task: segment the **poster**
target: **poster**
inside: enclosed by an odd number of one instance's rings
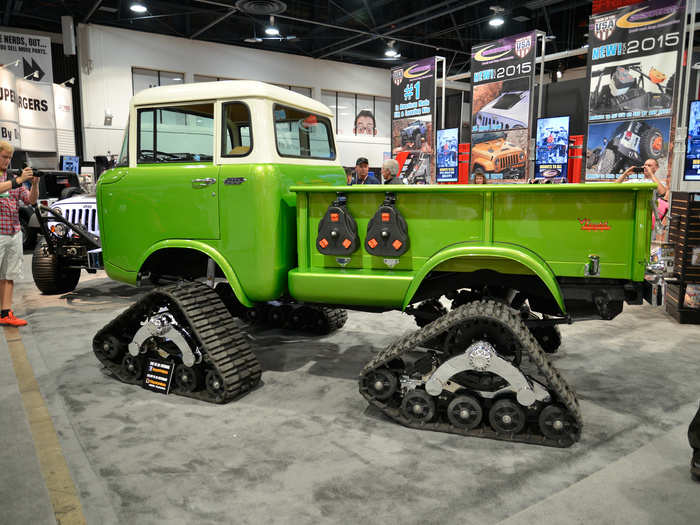
[[[55,110],[52,84],[42,83],[20,79],[16,79],[18,113],[21,138],[21,149],[26,151],[45,152],[57,152]]]
[[[470,172],[472,179],[475,173],[483,173],[487,182],[525,182],[527,178],[527,159],[529,147],[529,134],[536,41],[535,31],[508,37],[472,48],[471,59],[472,83],[472,136]]]
[[[434,147],[434,125],[435,79],[436,62],[435,56],[393,68],[391,74],[392,79],[391,94],[392,120],[392,153],[395,157],[400,153],[409,153],[401,171],[401,177],[407,184],[430,184],[435,182],[435,166],[433,161]]]
[[[570,119],[569,115],[558,117],[540,118],[537,123],[536,146],[535,178],[541,178],[548,182],[567,182],[569,129]]]
[[[51,41],[49,37],[9,32],[0,30],[0,64],[8,64],[17,60],[21,61],[18,66],[12,66],[13,73],[20,78],[36,73],[35,81],[53,83],[53,76],[51,46]]]
[[[0,70],[0,139],[8,142],[15,148],[20,148],[20,137],[16,85],[16,77],[7,68]]]
[[[436,181],[440,183],[449,182],[458,182],[458,130],[456,127],[437,131],[437,146],[436,169]]]
[[[684,174],[684,180],[689,181],[700,181],[700,101],[697,100],[690,103],[688,127],[688,133],[686,155]]]
[[[681,36],[684,28],[685,0],[651,0],[590,17],[589,29],[588,71],[590,80],[588,140],[586,158],[586,181],[613,181],[630,166],[642,166],[647,159],[654,159],[658,164],[658,172],[663,179],[670,172],[669,155],[671,120],[673,116],[680,59]]]

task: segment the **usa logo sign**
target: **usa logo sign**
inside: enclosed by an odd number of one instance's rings
[[[532,40],[530,35],[526,37],[520,38],[515,41],[515,47],[514,45],[515,54],[521,59],[526,57],[529,53],[532,46]]]
[[[616,25],[616,19],[614,15],[610,16],[602,17],[595,20],[593,30],[594,33],[597,38],[602,41],[607,40],[612,34],[615,29]]]
[[[397,86],[398,86],[402,83],[403,77],[403,69],[396,69],[392,71],[392,77],[393,83]]]

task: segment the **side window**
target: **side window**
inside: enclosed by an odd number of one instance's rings
[[[249,109],[247,105],[241,102],[230,102],[223,104],[222,108],[223,124],[222,148],[221,155],[224,157],[235,157],[248,155],[252,148],[251,118]]]
[[[209,162],[213,160],[214,131],[213,111],[214,103],[203,103],[192,105],[142,109],[138,110],[138,138],[137,163],[196,162]]]
[[[281,156],[327,159],[335,159],[335,151],[330,120],[326,117],[314,114],[298,109],[274,104],[274,113],[275,131],[277,150]]]
[[[127,122],[126,126],[122,145],[117,163],[118,166],[128,166],[129,161],[128,154],[129,130],[129,121],[127,118]]]

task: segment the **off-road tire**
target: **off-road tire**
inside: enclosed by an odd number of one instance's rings
[[[657,160],[663,156],[664,149],[663,144],[663,136],[658,128],[650,128],[641,133],[640,140],[640,155],[643,160],[650,158]],[[653,142],[659,138],[661,139],[662,146],[656,153],[653,147]]]
[[[74,290],[79,282],[81,270],[76,268],[63,268],[58,257],[54,254],[48,252],[46,239],[42,238],[36,245],[32,259],[32,274],[36,287],[45,295],[66,293]]]
[[[32,228],[20,217],[21,233],[22,235],[23,249],[27,250],[35,247],[37,238],[37,231]]]

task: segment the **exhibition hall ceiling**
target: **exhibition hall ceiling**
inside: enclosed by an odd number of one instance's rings
[[[591,11],[591,1],[542,0],[517,1],[491,0],[424,1],[396,0],[291,1],[269,0],[196,0],[176,1],[146,0],[139,2],[128,0],[5,0],[1,14],[3,26],[61,33],[61,16],[72,16],[76,22],[90,23],[312,57],[376,67],[388,67],[405,61],[437,55],[446,57],[450,76],[469,70],[469,50],[473,45],[533,29],[539,29],[554,36],[547,45],[547,53],[579,48],[586,43],[587,21]],[[280,34],[274,36],[265,33],[272,20]],[[390,58],[385,55],[389,47],[401,56]],[[503,17],[503,25],[493,25],[492,18]],[[142,4],[141,12],[132,11],[132,4]]]

